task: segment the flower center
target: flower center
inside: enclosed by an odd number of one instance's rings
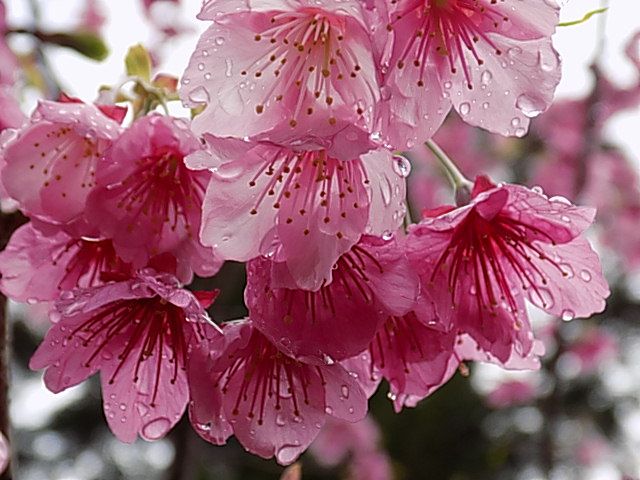
[[[436,0],[424,0],[405,7],[402,13],[395,16],[388,28],[393,30],[403,18],[414,17],[416,22],[413,26],[415,33],[408,41],[397,63],[397,68],[402,69],[411,63],[414,68],[419,69],[418,86],[425,86],[424,74],[428,64],[443,57],[447,60],[451,73],[456,74],[461,69],[469,89],[473,89],[471,74],[471,67],[467,55],[470,54],[478,65],[483,65],[484,61],[480,55],[480,49],[476,46],[480,42],[484,42],[499,56],[502,52],[487,34],[489,28],[498,29],[501,23],[508,22],[509,18],[492,6],[500,0]]]
[[[435,266],[431,279],[433,282],[439,270],[446,267],[448,271],[448,286],[455,306],[457,297],[469,294],[475,297],[480,312],[487,311],[493,312],[503,301],[510,312],[517,317],[520,308],[515,297],[514,282],[520,282],[519,287],[523,290],[533,289],[537,297],[542,299],[542,308],[547,307],[544,299],[548,297],[540,292],[540,285],[545,285],[549,282],[541,267],[540,262],[547,262],[560,271],[563,276],[568,275],[557,262],[547,256],[531,239],[531,233],[546,237],[552,245],[554,243],[547,233],[531,225],[526,225],[515,219],[500,214],[490,221],[486,220],[473,210],[454,234],[447,248],[442,253]],[[459,284],[463,277],[470,277],[469,292],[463,292]]]
[[[125,179],[121,183],[122,194],[119,199],[117,207],[126,211],[129,217],[128,230],[133,231],[136,219],[141,215],[147,217],[151,222],[152,229],[156,235],[161,234],[163,228],[168,225],[171,231],[176,231],[178,224],[182,222],[190,238],[194,234],[189,230],[193,214],[199,215],[199,206],[203,200],[206,185],[190,172],[184,165],[182,161],[182,156],[171,151],[167,151],[158,155],[138,160],[138,167]]]
[[[269,78],[270,85],[261,103],[256,105],[256,112],[261,115],[271,103],[293,100],[294,110],[289,122],[291,127],[296,127],[302,115],[312,116],[318,107],[329,109],[329,123],[333,125],[337,122],[332,112],[338,87],[345,88],[341,83],[347,81],[362,83],[360,66],[356,54],[345,39],[345,24],[338,18],[330,17],[317,10],[308,8],[295,12],[278,13],[271,17],[271,27],[254,36],[255,42],[267,42],[271,45],[249,70],[242,71],[240,75],[253,77],[257,81]],[[360,116],[365,111],[360,107],[355,108]]]

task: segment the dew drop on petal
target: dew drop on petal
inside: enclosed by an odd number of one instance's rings
[[[276,453],[276,457],[279,463],[284,464],[290,464],[296,459],[300,452],[300,447],[295,445],[284,445],[280,447]]]
[[[408,159],[401,155],[395,155],[393,161],[393,168],[396,174],[403,178],[407,178],[411,172],[411,165]]]
[[[464,116],[468,115],[470,113],[471,107],[469,103],[465,102],[461,104],[459,108],[460,114]]]
[[[561,317],[563,321],[570,321],[574,319],[575,317],[575,312],[569,309],[564,309],[566,310],[563,310]]]
[[[156,440],[160,438],[166,434],[170,427],[171,423],[168,418],[160,417],[151,421],[144,426],[141,433],[144,438],[150,440]]]
[[[524,115],[530,118],[534,118],[540,115],[545,109],[546,105],[543,101],[535,99],[525,94],[522,94],[517,98],[516,103],[516,107],[523,112]]]

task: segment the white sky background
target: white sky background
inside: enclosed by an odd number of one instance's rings
[[[105,28],[106,38],[112,53],[106,62],[98,63],[87,60],[74,53],[60,49],[52,49],[50,53],[51,62],[69,92],[86,100],[94,100],[99,84],[116,84],[123,74],[123,58],[128,47],[139,42],[148,42],[153,39],[148,24],[143,18],[139,0],[101,0],[109,19]],[[562,81],[557,92],[557,98],[575,97],[583,95],[590,89],[591,79],[588,67],[592,60],[595,49],[599,18],[595,15],[587,23],[577,26],[560,28],[553,41],[564,61]],[[640,0],[611,0],[607,21],[607,40],[602,62],[610,79],[622,85],[629,85],[635,79],[635,71],[623,54],[624,45],[633,34],[640,29]],[[180,16],[169,9],[166,17],[169,21],[184,22],[193,27],[194,33],[171,42],[164,49],[164,61],[161,70],[178,76],[182,73],[195,46],[198,34],[208,25],[194,18],[200,8],[201,0],[184,0]],[[620,114],[611,121],[609,127],[610,140],[622,146],[636,162],[640,165],[640,107],[634,110]],[[46,0],[43,4],[43,17],[52,29],[68,27],[70,21],[77,18],[85,0]],[[562,0],[561,22],[579,19],[587,12],[600,7],[600,0]],[[29,19],[26,0],[5,0],[9,10],[11,26],[24,26]]]

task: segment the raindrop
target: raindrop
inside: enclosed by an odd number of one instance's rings
[[[592,278],[592,276],[590,272],[587,270],[585,269],[580,272],[580,276],[582,280],[586,282],[590,282]]]
[[[393,167],[395,172],[402,178],[406,178],[410,175],[411,171],[411,165],[408,159],[401,155],[395,155],[394,160]]]
[[[164,436],[171,426],[171,423],[169,419],[163,417],[159,417],[146,424],[143,428],[141,433],[144,438],[150,440],[156,440]]]
[[[284,445],[277,450],[276,456],[279,463],[283,464],[287,464],[291,463],[296,459],[300,452],[300,447],[295,445]]]
[[[522,94],[517,98],[516,103],[516,107],[523,112],[524,115],[530,118],[534,118],[540,115],[546,108],[546,104],[542,101],[538,99],[535,99],[525,94]]]
[[[492,73],[488,70],[485,70],[481,75],[481,82],[483,85],[487,85],[492,81],[493,77]]]
[[[349,387],[346,385],[342,385],[341,390],[342,397],[345,399],[348,399],[349,397]]]
[[[460,114],[464,116],[468,115],[470,113],[471,107],[469,103],[465,102],[461,104],[459,108]]]
[[[280,413],[279,412],[276,416],[276,421],[275,419],[276,425],[281,427],[285,425],[286,423],[282,414]]]
[[[191,101],[196,103],[200,103],[207,104],[210,100],[209,93],[204,87],[200,86],[189,92],[188,96]]]
[[[566,309],[564,310],[563,311],[561,317],[563,321],[570,321],[574,319],[575,317],[575,312],[571,311],[573,310]]]

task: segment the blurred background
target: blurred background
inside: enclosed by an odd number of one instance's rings
[[[629,480],[640,479],[640,36],[637,1],[611,0],[608,12],[577,26],[560,28],[554,41],[564,60],[563,78],[553,107],[534,121],[530,134],[522,139],[504,139],[467,126],[452,116],[435,138],[468,177],[487,172],[495,179],[542,187],[546,193],[598,208],[598,217],[590,237],[600,252],[613,292],[605,313],[587,320],[562,321],[532,310],[537,336],[545,342],[547,353],[539,372],[506,372],[488,365],[473,365],[415,408],[395,415],[383,385],[371,402],[371,418],[357,425],[330,424],[301,460],[303,479],[431,480],[502,479],[529,480]],[[99,385],[95,380],[54,396],[44,388],[40,373],[29,372],[27,363],[48,325],[44,307],[11,304],[11,417],[16,458],[15,478],[30,480],[193,479],[244,480],[281,478],[283,468],[245,453],[233,439],[227,447],[214,447],[199,439],[184,420],[168,438],[152,443],[121,444],[110,434],[103,419]],[[159,71],[179,75],[185,67],[199,33],[207,26],[195,19],[201,0],[161,1],[146,15],[141,2],[118,0],[5,0],[9,46],[18,54],[24,74],[15,91],[26,114],[38,99],[59,89],[90,102],[102,84],[117,84],[123,77],[123,58],[129,46],[142,41],[153,53]],[[421,210],[451,201],[448,185],[425,150],[409,152],[413,165],[409,191],[413,219],[419,218]],[[244,267],[230,263],[207,286],[225,287],[211,314],[219,322],[243,316]],[[91,31],[103,38],[111,52],[105,61],[96,62],[72,49],[48,45],[21,29],[55,32]],[[597,0],[564,0],[560,20],[570,22],[603,5]],[[171,106],[176,114],[188,114],[178,106]]]

